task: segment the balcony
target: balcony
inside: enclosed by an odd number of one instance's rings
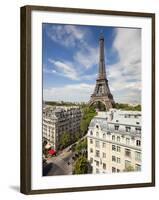
[[[108,128],[108,132],[109,134],[113,133],[117,133],[125,135],[129,134],[133,136],[134,134],[134,136],[137,135],[141,135],[141,131],[140,133],[137,131],[131,131],[133,130],[128,131],[124,130],[120,130],[120,127],[119,130],[115,130],[115,128]]]

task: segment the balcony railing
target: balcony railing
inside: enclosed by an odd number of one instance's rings
[[[128,131],[124,130],[120,130],[120,127],[119,130],[115,130],[115,128],[108,128],[108,132],[111,133],[118,133],[123,134],[121,133],[125,134],[136,135],[140,135],[141,133],[142,132],[132,130]]]

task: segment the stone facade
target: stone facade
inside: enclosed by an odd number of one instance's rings
[[[68,132],[66,133],[72,134],[72,135],[77,133],[80,131],[80,127],[81,117],[82,116],[80,108],[77,106],[66,107],[62,106],[45,106],[43,109],[43,141],[45,140],[49,142],[53,147],[56,150],[58,150],[60,138],[62,134]]]
[[[107,173],[128,171],[130,170],[137,171],[141,171],[141,112],[135,111],[122,111],[111,108],[109,112],[99,112],[98,115],[93,118],[90,124],[87,136],[88,146],[88,159],[92,165],[93,173]]]

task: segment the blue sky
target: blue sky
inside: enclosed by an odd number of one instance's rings
[[[105,40],[105,57],[107,80],[108,78],[110,89],[116,102],[129,103],[140,103],[141,99],[141,30],[137,29],[109,27],[93,26],[70,25],[54,24],[46,23],[42,25],[43,49],[43,92],[44,100],[61,101],[88,102],[91,94],[93,93],[94,88],[98,71],[99,49],[99,36],[102,30]]]

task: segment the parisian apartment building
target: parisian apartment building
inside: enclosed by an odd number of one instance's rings
[[[87,135],[88,147],[88,159],[91,164],[92,168],[94,174],[99,173],[109,173],[129,171],[141,171],[141,111],[124,111],[113,109],[111,109],[107,112],[98,112],[98,115],[93,118],[90,123]]]
[[[43,108],[43,142],[44,140],[46,141],[55,149],[53,150],[58,150],[60,138],[63,133],[75,134],[80,131],[80,126],[81,118],[82,114],[80,108],[77,106],[51,106],[45,105]]]

